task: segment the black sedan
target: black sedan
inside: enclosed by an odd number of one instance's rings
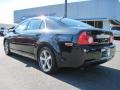
[[[110,60],[114,55],[115,53],[115,46],[113,43],[113,35],[111,32],[94,28],[86,24],[76,20],[65,18],[54,17],[48,16],[40,16],[42,17],[37,17],[28,19],[24,21],[14,28],[13,31],[9,32],[4,38],[4,49],[6,54],[9,55],[12,53],[16,53],[23,56],[34,59],[34,60],[38,61],[39,66],[42,71],[46,73],[51,73],[56,72],[58,68],[67,67],[78,67],[91,64],[94,65],[98,65]]]

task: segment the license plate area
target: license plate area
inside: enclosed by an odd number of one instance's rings
[[[110,49],[108,48],[103,48],[105,49],[101,49],[102,57],[110,57]]]
[[[107,39],[111,36],[110,35],[102,34],[98,35],[96,35],[96,38],[99,39]]]

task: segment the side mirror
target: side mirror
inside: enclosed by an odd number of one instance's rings
[[[15,27],[15,26],[12,27],[7,30],[10,32],[14,32],[15,30],[14,31]]]
[[[3,27],[0,28],[1,30],[5,30],[5,28]]]
[[[10,28],[7,30],[13,29],[16,27],[14,26]]]

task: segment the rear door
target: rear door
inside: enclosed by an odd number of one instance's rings
[[[42,20],[37,19],[34,19],[30,20],[30,21],[25,31],[24,32],[23,34],[22,32],[21,38],[23,39],[21,43],[22,44],[21,49],[21,51],[28,53],[31,55],[34,55],[34,49],[36,45],[36,43],[39,38],[38,36],[40,35],[41,26],[43,22],[42,21]]]

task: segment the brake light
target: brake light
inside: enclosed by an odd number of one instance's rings
[[[112,34],[109,39],[109,43],[113,43],[114,39],[114,36]]]
[[[88,35],[87,32],[82,32],[79,37],[77,43],[80,45],[87,45],[94,44],[94,40],[92,36]]]

